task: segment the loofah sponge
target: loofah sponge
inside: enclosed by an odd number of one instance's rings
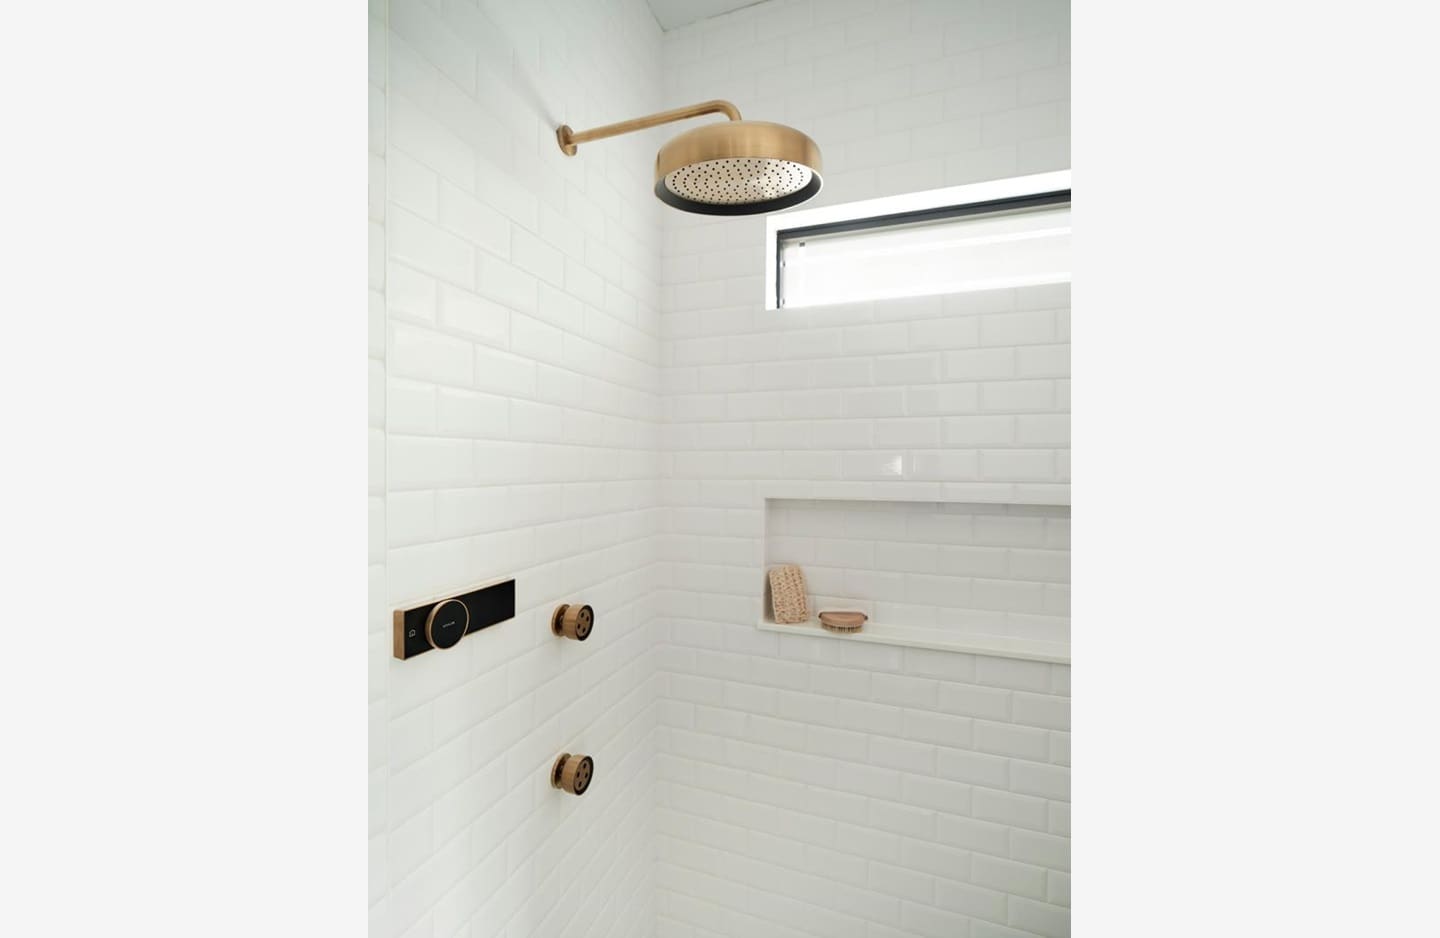
[[[794,565],[782,565],[769,569],[769,579],[774,620],[778,623],[791,624],[805,622],[810,618],[806,594],[806,586],[803,573],[799,567]]]

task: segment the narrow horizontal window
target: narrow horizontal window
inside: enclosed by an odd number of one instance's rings
[[[1070,252],[1070,193],[1068,188],[1059,191],[1041,192],[971,203],[954,203],[894,213],[847,218],[777,229],[775,244],[775,292],[772,303],[786,309],[891,298],[963,292],[1068,281],[1071,277]]]

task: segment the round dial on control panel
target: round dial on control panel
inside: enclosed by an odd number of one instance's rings
[[[449,599],[437,604],[431,609],[426,621],[426,639],[434,649],[448,649],[454,647],[465,636],[469,621],[469,610],[465,604],[455,599]]]

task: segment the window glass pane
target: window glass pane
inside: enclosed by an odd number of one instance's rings
[[[1066,281],[1070,279],[1070,205],[1066,203],[953,217],[940,220],[794,237],[781,232],[779,280],[780,305],[789,308],[887,298],[959,292]]]

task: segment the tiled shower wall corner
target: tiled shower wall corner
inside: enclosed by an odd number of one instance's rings
[[[880,498],[1069,504],[1069,291],[1066,285],[777,312],[762,309],[763,218],[712,219],[669,212],[664,216],[664,492],[666,515],[658,903],[661,935],[676,938],[831,936],[1018,938],[1069,934],[1069,666],[759,632],[764,498]],[[1010,3],[773,0],[665,34],[665,105],[724,95],[749,118],[791,123],[819,140],[827,163],[820,205],[1068,167],[1068,6],[1062,3]]]
[[[1068,290],[1050,288],[768,314],[760,309],[761,220],[707,221],[662,210],[648,195],[653,154],[670,129],[604,141],[567,160],[552,143],[557,123],[584,127],[712,96],[733,98],[749,117],[793,122],[823,143],[828,166],[821,204],[1068,166],[1068,11],[1062,4],[775,0],[662,37],[644,1],[376,0],[371,5],[372,325],[371,910],[375,936],[729,936],[1063,935],[1068,928],[1068,667],[757,632],[763,497],[1068,500]],[[397,605],[503,574],[518,577],[517,620],[471,637],[455,652],[391,661],[388,613]],[[566,747],[596,756],[597,781],[583,800],[558,796],[546,784],[548,761]],[[553,601],[590,600],[601,615],[585,646],[551,640],[543,622]]]
[[[556,148],[552,129],[564,120],[582,126],[658,109],[662,34],[643,0],[472,3],[456,0],[376,0],[371,7],[372,200],[372,427],[378,441],[372,478],[371,759],[371,934],[389,936],[645,936],[656,930],[653,897],[657,676],[656,551],[661,515],[658,492],[660,211],[647,176],[658,139],[654,133],[612,140],[569,159]],[[516,620],[468,637],[457,649],[400,662],[390,658],[390,609],[504,575],[517,578]],[[551,637],[547,617],[554,603],[579,598],[601,610],[594,636],[583,645]],[[552,759],[566,749],[594,756],[597,778],[584,799],[562,795],[547,784]]]

